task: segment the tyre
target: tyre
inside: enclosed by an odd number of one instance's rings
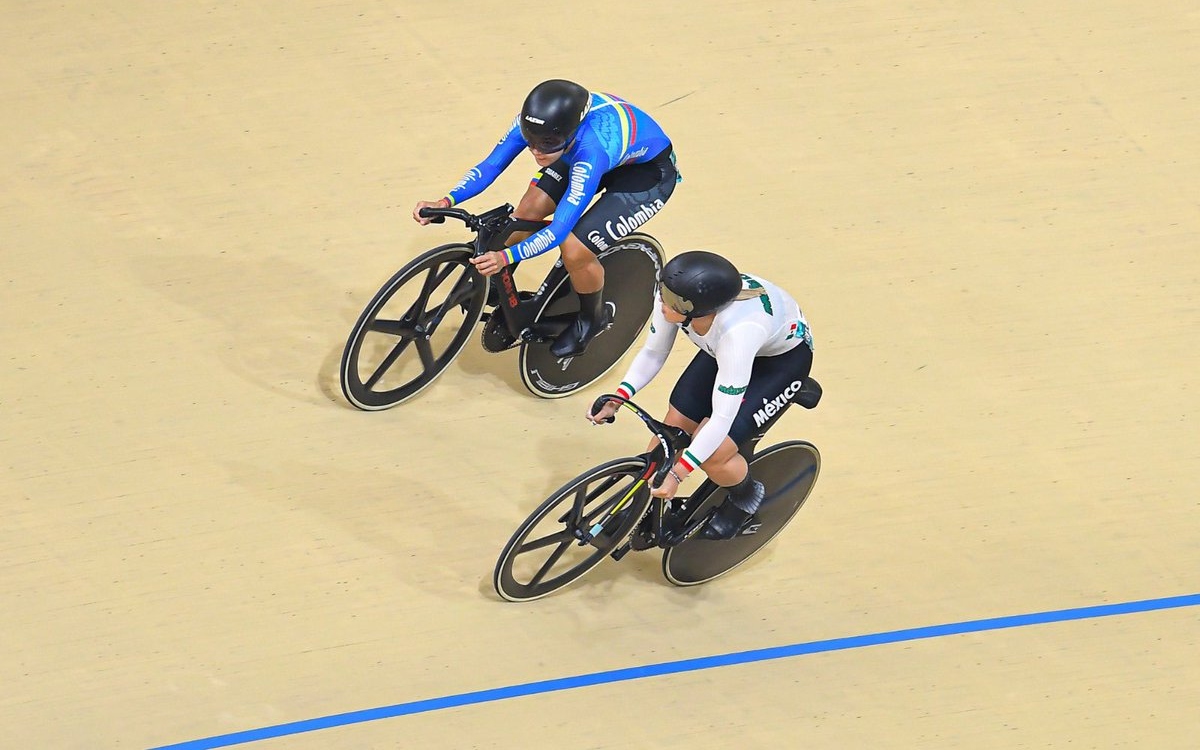
[[[607,462],[580,475],[549,496],[520,526],[501,552],[493,574],[494,588],[503,599],[515,602],[535,600],[554,592],[577,580],[597,565],[629,536],[650,505],[650,490],[643,478],[647,468],[644,459],[630,457]]]
[[[461,352],[482,314],[486,299],[486,281],[469,263],[473,250],[469,245],[455,244],[436,248],[413,260],[394,275],[375,295],[360,316],[350,334],[341,360],[340,379],[343,393],[350,404],[362,410],[375,411],[390,408],[414,396],[431,383]]]
[[[713,541],[704,539],[697,534],[664,552],[662,566],[665,577],[674,585],[689,586],[708,582],[736,568],[765,547],[793,518],[809,496],[819,474],[821,457],[814,445],[803,441],[789,441],[771,447],[755,455],[750,463],[754,477],[765,485],[766,499],[748,525],[733,539]],[[702,516],[725,499],[726,491],[716,486],[706,497],[694,497],[688,521]]]
[[[609,371],[625,354],[638,338],[652,311],[654,300],[654,286],[663,263],[663,251],[657,240],[647,235],[634,232],[598,256],[605,271],[605,301],[615,315],[612,326],[592,340],[584,354],[571,358],[558,359],[550,351],[551,341],[528,342],[521,345],[519,366],[523,382],[532,393],[544,398],[562,398],[593,383]],[[572,320],[578,312],[578,300],[571,289],[569,279],[564,278],[547,296],[547,301],[535,318],[535,323]]]

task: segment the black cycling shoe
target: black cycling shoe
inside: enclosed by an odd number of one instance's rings
[[[726,540],[734,538],[742,529],[748,520],[752,518],[753,514],[740,509],[727,499],[719,507],[716,514],[711,518],[706,526],[700,532],[701,537],[708,540]]]
[[[597,321],[581,312],[577,318],[551,343],[550,351],[556,358],[563,359],[581,355],[585,352],[588,345],[594,338],[612,325],[614,318],[612,304],[605,304],[602,308],[603,312]]]
[[[740,502],[749,508],[742,507],[735,503],[732,497],[726,497],[701,533],[702,537],[709,540],[725,540],[734,538],[746,526],[765,498],[765,486],[760,482],[754,480],[748,496],[740,498]]]
[[[616,305],[606,304],[603,299],[603,288],[595,292],[585,293],[578,293],[579,312],[575,320],[555,338],[550,348],[552,354],[560,359],[582,355],[592,339],[612,324]]]

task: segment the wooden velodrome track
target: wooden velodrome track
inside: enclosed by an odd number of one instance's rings
[[[1200,11],[1190,0],[840,3],[621,2],[518,10],[510,3],[300,2],[206,3],[99,0],[85,5],[8,2],[0,30],[3,187],[0,592],[0,745],[7,748],[213,747],[234,742],[266,748],[885,748],[1195,748],[1200,727],[1200,431],[1200,186]],[[823,450],[822,478],[799,520],[756,562],[707,587],[671,588],[650,553],[607,564],[563,594],[523,606],[498,601],[489,572],[506,537],[547,492],[592,463],[640,450],[646,438],[632,419],[598,431],[582,420],[585,403],[619,381],[619,371],[575,399],[539,401],[522,390],[513,355],[486,355],[476,343],[420,398],[388,413],[358,413],[338,393],[336,363],[352,321],[380,283],[417,252],[465,236],[460,227],[418,227],[407,217],[415,200],[438,197],[492,145],[533,83],[560,75],[641,102],[673,134],[685,183],[648,227],[670,251],[708,247],[793,290],[813,323],[825,400],[815,412],[791,413],[768,439],[808,438]],[[515,200],[534,167],[525,157],[474,208]],[[662,376],[638,398],[659,410],[688,356],[682,342]],[[690,659],[698,669],[614,672]],[[722,662],[709,657],[784,648]]]

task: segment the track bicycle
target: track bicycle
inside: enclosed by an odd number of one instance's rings
[[[462,351],[477,324],[484,323],[480,342],[489,353],[519,347],[519,368],[525,388],[543,398],[560,398],[590,385],[612,368],[635,342],[652,312],[656,278],[664,262],[663,248],[653,237],[635,231],[597,255],[606,275],[605,302],[613,314],[613,323],[592,341],[583,355],[558,359],[549,351],[552,340],[574,320],[580,306],[560,257],[535,291],[519,290],[512,276],[517,264],[509,265],[488,279],[479,274],[469,260],[476,255],[503,248],[513,232],[534,232],[548,222],[513,219],[510,203],[476,215],[457,208],[422,208],[420,215],[441,224],[447,217],[462,221],[475,235],[471,241],[443,245],[425,252],[402,267],[377,292],[359,316],[347,340],[340,363],[340,384],[347,401],[360,410],[375,411],[391,408],[415,396],[434,381]]]
[[[678,586],[693,586],[716,579],[747,561],[784,529],[810,495],[821,468],[818,449],[808,441],[790,440],[757,451],[758,443],[792,403],[812,410],[820,400],[823,389],[809,376],[794,382],[787,401],[764,409],[765,420],[754,435],[739,445],[739,451],[747,460],[755,478],[763,483],[767,494],[758,511],[745,521],[731,540],[709,540],[697,535],[727,496],[725,490],[706,478],[691,495],[665,500],[651,496],[651,489],[661,483],[691,439],[684,430],[659,422],[634,403],[615,394],[602,395],[593,406],[593,413],[611,399],[635,414],[657,439],[651,450],[638,455],[612,460],[590,469],[556,490],[521,524],[500,553],[493,575],[494,588],[503,599],[515,602],[536,600],[575,582],[609,556],[618,561],[632,550],[662,549],[662,571],[667,581]]]

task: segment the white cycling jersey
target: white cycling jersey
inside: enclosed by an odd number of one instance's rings
[[[684,330],[688,338],[698,347],[716,359],[718,370],[712,393],[712,414],[707,423],[693,437],[693,441],[681,460],[690,472],[712,455],[727,435],[740,407],[750,379],[754,357],[780,355],[803,342],[812,347],[811,331],[798,303],[785,291],[776,285],[757,276],[742,273],[743,297],[718,311],[708,332],[701,336],[689,327]],[[661,301],[657,293],[647,341],[631,364],[618,391],[619,395],[629,398],[653,379],[665,363],[681,325],[668,322],[662,311]]]

